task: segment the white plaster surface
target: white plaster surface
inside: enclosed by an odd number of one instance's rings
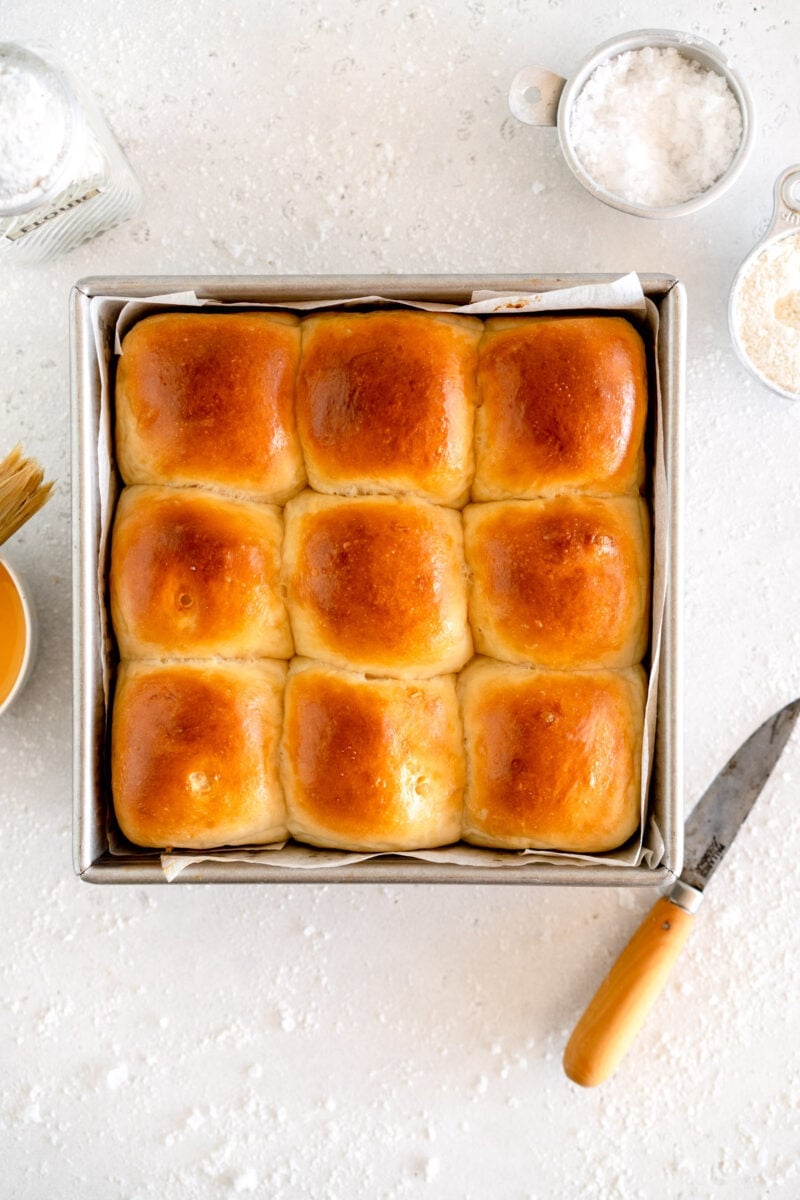
[[[4,271],[0,324],[0,449],[21,440],[59,482],[56,500],[6,548],[35,591],[43,633],[37,670],[21,702],[0,721],[0,915],[0,1195],[19,1200],[195,1200],[242,1195],[274,1198],[521,1197],[605,1200],[796,1197],[800,1192],[800,935],[795,887],[800,859],[800,741],[795,739],[717,878],[669,988],[619,1073],[600,1090],[585,1093],[564,1079],[559,1061],[567,1035],[605,970],[655,898],[650,891],[494,887],[88,887],[71,868],[71,659],[67,300],[70,283],[87,273],[666,270],[684,279],[690,299],[686,515],[686,800],[693,802],[741,740],[773,710],[800,693],[800,406],[770,395],[740,368],[727,336],[726,296],[737,265],[768,223],[774,176],[800,156],[800,14],[792,0],[691,3],[554,0],[345,0],[311,3],[5,0],[0,13],[4,35],[47,38],[93,89],[142,178],[148,197],[141,217],[49,266]],[[565,73],[605,37],[649,25],[696,31],[727,49],[751,85],[758,109],[756,150],[738,186],[709,210],[679,221],[642,221],[601,206],[580,188],[560,158],[553,132],[518,127],[506,112],[506,87],[521,64],[539,61]]]

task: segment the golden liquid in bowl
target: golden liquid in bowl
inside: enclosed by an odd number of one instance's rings
[[[26,644],[26,625],[23,607],[18,591],[7,569],[0,562],[0,705],[5,701],[16,683],[22,667]]]

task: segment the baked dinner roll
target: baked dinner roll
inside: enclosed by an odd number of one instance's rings
[[[280,503],[300,490],[306,479],[294,417],[294,387],[300,347],[299,321],[291,315],[266,313],[209,314],[173,312],[150,316],[138,322],[125,336],[117,368],[115,395],[117,456],[120,473],[128,484],[206,484],[239,492],[253,499]]]
[[[594,853],[615,849],[638,829],[645,684],[642,668],[576,673],[542,671],[496,663],[486,658],[475,660],[461,675],[459,686],[467,749],[468,777],[462,836],[472,844],[509,849],[529,848]]]
[[[471,573],[469,613],[476,650],[500,660],[561,669],[582,669],[631,666],[642,659],[647,645],[650,573],[649,522],[645,502],[638,497],[601,499],[574,494],[536,501],[509,501],[470,505],[464,510],[465,554]]]
[[[479,405],[476,416],[476,473],[471,495],[478,500],[535,497],[570,490],[606,495],[636,493],[644,479],[644,434],[647,404],[646,360],[643,340],[628,320],[619,317],[555,316],[489,318],[479,353]]]
[[[311,486],[321,492],[348,494],[367,492],[411,494],[448,505],[459,505],[467,499],[474,468],[472,437],[476,391],[477,343],[482,334],[482,323],[474,318],[406,311],[383,311],[368,313],[326,313],[306,318],[302,324],[302,354],[297,386],[297,422]]]
[[[298,654],[356,670],[402,678],[420,678],[457,671],[471,655],[472,645],[467,618],[467,600],[460,513],[416,500],[382,496],[347,498],[321,496],[307,490],[287,505],[283,563],[289,614]]]
[[[122,489],[112,534],[110,588],[112,620],[122,658],[194,658],[218,655],[227,658],[291,658],[293,647],[288,619],[280,589],[280,553],[283,529],[282,513],[275,507],[227,499],[206,490],[135,486]]]
[[[284,729],[281,757],[289,831],[297,840],[315,845],[361,851],[395,851],[438,846],[459,840],[465,775],[462,731],[453,675],[426,680],[371,679],[303,659],[293,661],[287,682]]]
[[[285,808],[279,777],[278,758],[286,664],[264,660],[258,663],[121,663],[112,713],[111,777],[114,808],[121,831],[131,842],[144,847],[176,847],[204,849],[226,845],[264,844],[286,837]]]

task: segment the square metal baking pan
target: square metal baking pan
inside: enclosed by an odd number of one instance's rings
[[[165,879],[158,852],[123,855],[110,852],[106,824],[110,801],[107,761],[107,714],[102,681],[104,648],[98,586],[101,523],[98,442],[100,415],[100,373],[89,305],[94,297],[113,297],[125,301],[187,291],[224,302],[275,303],[376,295],[399,300],[418,299],[458,305],[468,303],[475,290],[519,293],[609,283],[616,275],[399,276],[99,277],[81,280],[73,289],[70,301],[72,431],[74,710],[74,868],[79,877],[94,883],[164,883]],[[664,841],[664,855],[658,867],[610,865],[565,859],[563,863],[534,862],[502,868],[444,865],[400,857],[377,857],[353,865],[306,870],[239,862],[208,861],[186,867],[175,880],[182,883],[333,883],[338,882],[544,884],[613,886],[666,884],[682,870],[683,821],[681,576],[685,291],[673,276],[641,275],[643,291],[659,310],[659,331],[653,351],[662,393],[664,443],[669,500],[668,524],[670,545],[653,769],[648,812],[656,819]],[[113,330],[103,331],[111,354]]]

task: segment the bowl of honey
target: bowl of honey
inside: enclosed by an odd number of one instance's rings
[[[5,559],[0,556],[0,717],[7,711],[22,691],[30,675],[35,657],[37,638],[37,627],[35,613],[29,592],[19,575]]]

